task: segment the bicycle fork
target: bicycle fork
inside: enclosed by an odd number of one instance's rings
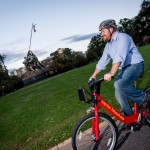
[[[96,106],[94,109],[95,117],[92,121],[92,136],[95,136],[93,138],[97,141],[101,140],[100,139],[100,135],[99,122],[99,118],[98,109]]]

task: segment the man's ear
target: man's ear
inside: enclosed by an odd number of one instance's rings
[[[111,33],[115,31],[115,29],[114,28],[110,28]]]

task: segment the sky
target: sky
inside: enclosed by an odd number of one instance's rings
[[[23,62],[26,56],[29,49],[30,40],[32,23],[37,25],[35,27],[37,31],[32,33],[31,49],[33,53],[37,56],[40,61],[50,56],[51,53],[55,51],[59,48],[69,48],[75,51],[81,51],[85,52],[89,43],[91,38],[99,33],[98,29],[99,25],[103,20],[110,19],[114,19],[118,25],[120,19],[128,18],[131,19],[136,16],[140,10],[140,6],[143,0],[0,0],[0,55],[6,55],[5,62],[8,70],[20,69],[20,67],[24,67]]]

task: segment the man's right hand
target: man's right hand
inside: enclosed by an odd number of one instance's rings
[[[96,77],[95,76],[91,76],[89,79],[90,82],[92,79],[96,80]]]

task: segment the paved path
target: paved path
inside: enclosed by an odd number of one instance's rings
[[[146,125],[143,125],[143,126],[139,128],[135,131],[131,132],[122,131],[119,136],[117,145],[116,150],[150,150],[150,127]]]
[[[122,128],[123,126],[120,122],[118,125],[119,132],[118,141],[117,143],[116,150],[150,150],[150,127],[146,125],[142,125],[144,126],[138,128],[137,130],[132,132],[122,131]],[[71,143],[71,139],[69,139],[60,144],[50,149],[47,150],[72,150]]]

